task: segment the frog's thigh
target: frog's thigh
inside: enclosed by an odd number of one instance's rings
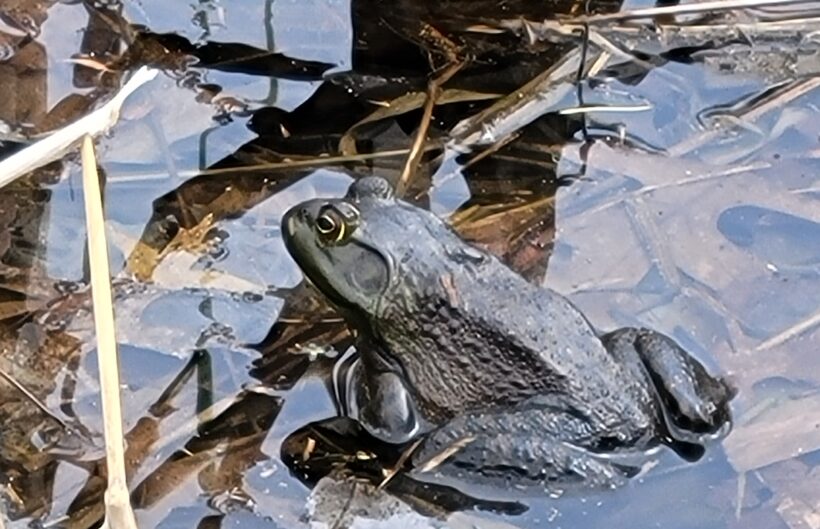
[[[530,408],[498,413],[474,413],[458,417],[428,435],[413,456],[414,473],[420,477],[431,475],[485,482],[537,486],[555,490],[578,487],[600,488],[618,486],[638,470],[633,466],[616,462],[586,450],[557,436],[556,430],[562,427],[577,428],[576,419],[564,413],[549,409]]]
[[[370,434],[382,440],[393,443],[402,443],[407,441],[415,435],[418,429],[417,415],[413,401],[402,380],[399,376],[391,372],[378,372],[367,376],[365,381],[358,385],[356,397],[359,421]]]
[[[601,338],[615,356],[626,356],[631,354],[630,348],[638,356],[649,373],[656,388],[666,407],[667,421],[674,423],[667,426],[699,433],[713,433],[720,429],[728,419],[728,403],[732,395],[732,390],[722,379],[714,377],[707,372],[704,366],[668,337],[655,331],[644,329],[620,329]]]

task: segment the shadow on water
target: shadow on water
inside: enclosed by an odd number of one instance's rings
[[[164,79],[127,107],[128,118],[101,142],[124,378],[129,474],[140,524],[147,527],[304,526],[309,522],[337,527],[370,517],[390,524],[540,526],[796,527],[816,513],[818,478],[817,356],[820,255],[811,243],[819,239],[815,89],[805,85],[817,45],[803,45],[781,69],[772,64],[769,36],[746,29],[747,41],[711,35],[705,46],[683,30],[656,40],[639,25],[634,42],[609,27],[614,60],[562,100],[564,109],[584,104],[620,107],[620,112],[540,113],[500,140],[453,151],[447,143],[455,126],[497,103],[579,48],[581,34],[550,35],[545,19],[618,11],[619,2],[381,2],[250,2],[240,7],[208,1],[183,8],[153,1],[134,3],[18,1],[0,6],[0,83],[9,95],[0,106],[2,156],[85,113],[119,86],[124,73],[146,63],[164,69]],[[442,87],[419,165],[403,196],[446,217],[464,238],[485,247],[531,281],[566,292],[600,328],[645,324],[672,335],[703,360],[731,372],[740,391],[736,432],[694,465],[660,451],[646,471],[619,490],[576,495],[528,491],[510,498],[414,480],[400,471],[381,488],[385,470],[401,464],[401,453],[367,438],[353,422],[337,418],[330,378],[335,362],[353,343],[344,321],[307,285],[284,251],[278,226],[284,209],[314,195],[340,195],[352,179],[376,173],[397,183],[422,117],[428,82],[455,59],[464,63]],[[103,517],[104,470],[81,206],[76,196],[76,161],[69,155],[5,189],[0,197],[0,329],[3,371],[33,396],[8,383],[1,386],[0,478],[4,510],[11,525],[95,527]],[[735,65],[714,51],[733,51]]]

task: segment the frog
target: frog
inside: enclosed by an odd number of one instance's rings
[[[492,254],[462,239],[443,218],[398,198],[391,183],[379,176],[366,176],[352,182],[344,197],[311,199],[292,206],[282,217],[283,244],[308,281],[340,312],[355,336],[357,355],[342,384],[343,409],[378,441],[408,447],[410,472],[446,477],[479,477],[492,483],[520,483],[551,487],[612,487],[624,482],[639,470],[639,456],[666,445],[688,460],[699,458],[707,442],[726,434],[731,426],[730,402],[736,392],[726,377],[715,375],[668,336],[647,328],[624,328],[601,333],[568,298],[548,287],[530,283]]]

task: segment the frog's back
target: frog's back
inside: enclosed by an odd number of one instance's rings
[[[404,275],[407,282],[394,300],[388,300],[385,321],[379,326],[390,350],[407,360],[401,362],[412,384],[427,401],[427,407],[442,418],[491,405],[506,406],[545,394],[560,397],[562,405],[575,407],[593,422],[603,424],[616,420],[624,410],[618,397],[635,384],[602,345],[593,328],[576,307],[558,293],[529,283],[494,257],[461,241],[453,234],[441,232],[434,248],[420,247],[405,255],[402,266],[414,273]]]

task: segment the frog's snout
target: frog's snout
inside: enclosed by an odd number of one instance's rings
[[[297,220],[300,222],[308,223],[311,218],[311,212],[309,208],[305,205],[295,206],[295,210],[293,213],[292,218]]]
[[[297,227],[297,224],[307,224],[310,219],[310,209],[303,204],[299,204],[291,208],[283,215],[282,226],[286,232],[292,233]]]
[[[283,216],[281,224],[282,231],[286,241],[298,237],[300,233],[305,235],[309,234],[315,220],[318,207],[314,204],[310,202],[296,205],[289,209]]]

